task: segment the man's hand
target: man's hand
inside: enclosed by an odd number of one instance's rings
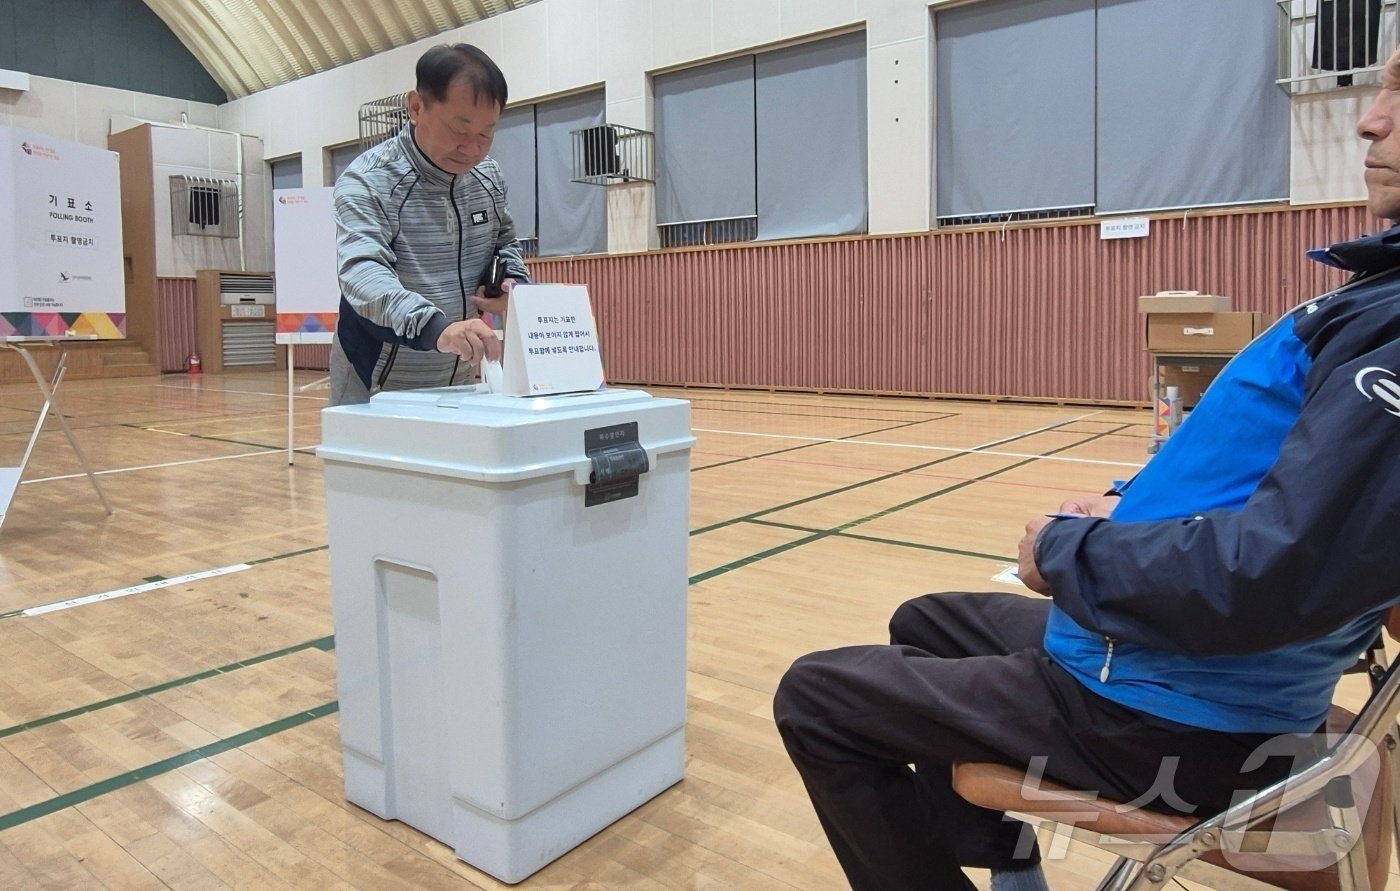
[[[504,319],[508,311],[508,297],[517,280],[510,278],[505,278],[502,282],[502,292],[500,296],[495,298],[485,297],[485,286],[480,286],[472,298],[472,302],[482,314],[493,313]]]
[[[457,354],[469,364],[476,364],[484,358],[495,361],[501,360],[503,345],[488,324],[478,318],[450,323],[439,336],[436,347],[439,352],[448,352]]]
[[[1044,527],[1052,521],[1046,517],[1035,517],[1026,524],[1025,534],[1018,544],[1018,576],[1021,582],[1031,590],[1046,596],[1050,596],[1050,587],[1037,568],[1034,555],[1035,543]]]
[[[1110,517],[1114,509],[1121,500],[1119,496],[1099,495],[1084,495],[1073,497],[1063,502],[1060,507],[1058,512],[1064,514],[1071,514],[1089,517]]]

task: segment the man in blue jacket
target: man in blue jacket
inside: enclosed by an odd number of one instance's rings
[[[1345,286],[1297,307],[1240,353],[1224,370],[1180,429],[1140,473],[1111,497],[1075,499],[1061,507],[1075,518],[1031,520],[1019,548],[1020,578],[1047,601],[1013,594],[933,594],[902,605],[890,622],[891,646],[852,647],[809,655],[792,665],[774,697],[777,726],[854,891],[972,890],[962,866],[990,867],[994,891],[1046,888],[1035,851],[1017,850],[1021,824],[963,802],[950,788],[951,763],[971,760],[1043,766],[1044,776],[1075,788],[1203,816],[1228,806],[1236,790],[1256,789],[1285,775],[1292,758],[1275,758],[1247,773],[1241,766],[1263,744],[1306,757],[1338,679],[1378,631],[1384,611],[1400,597],[1400,228],[1319,251],[1319,259],[1355,273]],[[1400,57],[1387,61],[1380,96],[1359,122],[1358,134],[1371,143],[1365,167],[1369,209],[1378,217],[1400,221]]]

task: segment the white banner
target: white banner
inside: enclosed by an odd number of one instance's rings
[[[333,213],[333,187],[275,189],[273,203],[277,328],[279,335],[329,333],[333,331],[340,301],[336,249],[336,231]]]
[[[0,313],[73,314],[107,317],[119,329],[125,314],[118,157],[111,151],[10,127],[0,127],[0,284]],[[121,336],[120,331],[99,325],[92,330],[19,331],[23,334]]]
[[[340,296],[336,256],[336,232],[333,211],[333,187],[275,189],[273,211],[277,312],[282,313],[338,313]]]

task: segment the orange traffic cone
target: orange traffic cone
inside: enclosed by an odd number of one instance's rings
[[[187,362],[187,373],[191,375],[198,375],[202,374],[202,369],[201,358],[197,352],[194,352],[189,355]]]

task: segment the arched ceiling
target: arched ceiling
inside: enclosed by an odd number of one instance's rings
[[[145,0],[231,97],[235,98],[347,63],[528,4],[536,0]]]

